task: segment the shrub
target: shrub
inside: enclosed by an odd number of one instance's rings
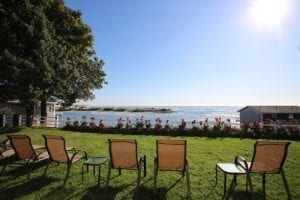
[[[72,123],[69,119],[66,123],[65,127],[63,129],[76,131],[87,132],[87,131],[91,132],[110,133],[127,134],[146,135],[150,134],[155,135],[159,135],[161,134],[173,136],[195,136],[218,137],[231,137],[250,138],[273,139],[289,139],[296,140],[300,139],[299,129],[297,125],[292,125],[288,127],[284,127],[279,124],[275,126],[269,125],[263,126],[262,122],[254,122],[250,127],[249,123],[245,122],[241,124],[241,128],[232,128],[229,120],[222,122],[220,118],[216,118],[213,127],[210,127],[208,123],[208,118],[203,122],[200,121],[200,127],[196,127],[196,120],[192,120],[192,128],[188,129],[187,127],[187,123],[183,118],[180,124],[176,127],[171,127],[168,119],[163,126],[161,118],[156,118],[154,127],[153,128],[149,119],[144,121],[143,116],[141,118],[137,118],[136,121],[135,127],[133,127],[131,122],[128,117],[126,121],[121,118],[119,118],[117,123],[115,127],[105,127],[103,119],[100,120],[98,126],[94,123],[94,119],[91,118],[92,122],[88,122],[84,120],[80,123],[79,121],[75,121]],[[210,134],[213,132],[215,134]]]

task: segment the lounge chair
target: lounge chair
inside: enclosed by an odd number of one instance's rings
[[[233,178],[228,192],[230,193],[234,188],[236,184],[236,175],[247,174],[246,185],[246,191],[249,184],[253,199],[254,199],[253,187],[250,174],[253,173],[257,173],[262,174],[262,180],[263,194],[266,195],[265,190],[266,174],[281,174],[288,198],[291,199],[291,195],[288,186],[286,178],[284,173],[283,166],[285,162],[289,144],[290,146],[290,142],[281,142],[263,141],[259,141],[255,143],[253,156],[251,162],[247,162],[242,156],[237,156],[235,159],[235,163],[218,163],[216,167],[216,181],[217,179],[217,168],[221,169],[225,174],[233,174],[235,178]],[[226,196],[225,191],[226,193],[226,184],[224,181],[224,197]]]
[[[156,194],[157,186],[157,178],[158,172],[159,170],[166,171],[180,171],[182,174],[183,178],[186,174],[187,188],[187,196],[190,197],[190,183],[189,174],[188,161],[186,157],[186,140],[156,140],[156,156],[154,159],[154,194]]]
[[[45,141],[45,145],[50,157],[49,161],[45,169],[44,174],[45,176],[47,171],[47,170],[51,162],[61,163],[65,163],[67,166],[67,170],[63,184],[63,186],[65,186],[67,179],[69,175],[72,164],[78,161],[82,158],[84,157],[86,161],[87,157],[86,151],[85,153],[84,151],[84,156],[78,154],[78,150],[77,152],[75,148],[66,148],[65,141],[65,140],[62,136],[48,135],[41,135],[44,137]],[[69,153],[69,151],[73,151],[73,154]]]
[[[14,160],[19,160],[26,161],[26,165],[28,165],[29,169],[27,179],[30,179],[30,175],[35,163],[40,162],[49,158],[48,152],[44,151],[40,153],[36,153],[35,149],[43,148],[40,146],[36,146],[32,145],[30,136],[24,135],[7,135],[10,141],[10,143],[15,153]],[[8,155],[12,155],[12,154],[11,150],[6,151]],[[1,153],[5,155],[5,152]]]
[[[108,167],[108,172],[106,184],[106,191],[108,190],[109,182],[110,181],[111,169],[118,169],[119,171],[119,175],[121,175],[121,171],[122,169],[131,170],[137,170],[138,172],[137,183],[137,192],[139,191],[139,187],[141,175],[142,166],[143,166],[144,178],[146,175],[146,155],[141,155],[138,159],[137,142],[138,141],[131,139],[108,139],[109,147],[109,151],[110,159]]]
[[[1,140],[0,141],[0,148],[4,150],[7,150],[7,142],[9,141],[8,137],[7,139]]]
[[[9,162],[9,160],[13,158],[15,155],[15,151],[12,149],[8,149],[7,146],[7,142],[10,140],[8,139],[4,139],[6,140],[1,140],[0,143],[0,163],[4,165],[1,170],[0,173],[0,177],[1,175],[4,171]]]
[[[0,140],[0,161],[5,160],[5,159],[15,155],[15,153],[13,149],[8,149],[8,144],[7,144],[9,140],[8,138],[4,140]]]

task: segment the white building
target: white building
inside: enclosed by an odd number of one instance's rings
[[[8,101],[10,102],[0,104],[0,126],[5,126],[9,125],[14,126],[18,126],[25,125],[26,123],[26,111],[25,107],[21,105],[18,101]],[[61,107],[62,103],[63,102],[59,100],[52,97],[50,97],[47,101],[46,110],[47,108],[47,116],[46,123],[47,127],[57,127],[58,125],[57,112]],[[34,117],[34,121],[33,125],[36,126],[40,126],[41,114],[40,110],[41,112],[40,104],[35,107]]]
[[[299,124],[300,118],[300,106],[246,106],[237,111],[240,112],[240,122],[242,123],[245,121],[249,123],[253,123],[255,121],[263,122],[264,121],[270,120],[275,121],[279,120],[285,123],[287,123],[291,120],[296,120]]]

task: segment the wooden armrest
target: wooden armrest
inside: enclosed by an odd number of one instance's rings
[[[32,145],[33,149],[36,150],[41,149],[45,149],[45,146],[39,145]]]

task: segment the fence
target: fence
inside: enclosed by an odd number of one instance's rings
[[[91,124],[98,126],[99,125],[96,121],[83,119],[79,120],[64,120],[61,115],[58,115],[54,117],[42,117],[38,116],[33,118],[33,127],[40,127],[42,126],[47,127],[55,127],[57,128],[65,126],[66,124],[73,125],[75,124],[88,126]],[[26,115],[16,114],[10,115],[0,114],[0,127],[15,126],[26,126]],[[294,124],[284,124],[280,125],[276,124],[261,124],[260,129],[264,127],[271,127],[275,129],[282,128],[288,129],[290,127],[295,127],[300,128],[300,122],[298,121]],[[194,128],[192,127],[202,128],[206,122],[202,121],[195,123],[188,121],[187,120],[186,125],[187,128]],[[170,127],[178,127],[183,122],[177,121],[171,121],[167,123],[169,123]],[[243,128],[244,124],[242,123],[231,123],[229,124],[233,128]],[[154,128],[157,122],[148,120],[145,120],[142,124],[146,125],[147,121],[151,124],[149,128]],[[103,124],[107,127],[113,127],[118,126],[117,122],[112,122]],[[126,120],[121,120],[122,126],[125,127],[127,122]],[[208,122],[207,126],[212,127],[216,124],[212,122]],[[136,123],[133,122],[130,126],[135,127]],[[254,124],[246,124],[250,127],[254,127]],[[161,125],[163,127],[165,126],[166,122],[162,122]],[[226,126],[226,123],[220,123],[221,126]]]
[[[54,127],[59,128],[57,127],[62,127],[60,118],[58,117],[60,116],[55,116],[57,117],[34,117],[33,124],[33,126],[40,127]]]
[[[22,126],[26,124],[26,116],[17,114],[9,115],[8,115],[2,114],[4,115],[0,115],[0,127],[11,126]]]
[[[7,115],[4,114],[0,115],[0,127],[12,127],[25,126],[26,124],[26,116],[24,115],[19,114]],[[33,122],[33,127],[42,127],[40,126],[49,127],[62,127],[61,121],[58,116],[55,117],[34,117]]]

